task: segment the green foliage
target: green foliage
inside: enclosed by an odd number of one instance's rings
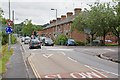
[[[33,25],[31,21],[31,20],[26,19],[24,22],[22,30],[23,35],[26,36],[26,35],[30,36],[31,35],[33,31],[37,31],[42,30],[42,26],[40,25]]]
[[[2,57],[0,59],[0,74],[5,73],[6,69],[6,64],[13,53],[13,49],[12,48],[9,52],[8,50],[8,46],[6,45],[5,44],[2,48],[2,52],[1,50],[2,54],[1,52],[0,55],[2,55]]]
[[[117,22],[119,22],[120,24],[120,21],[118,19],[120,19],[120,17],[117,16],[116,18],[115,13],[115,9],[114,11],[112,6],[110,6],[110,3],[100,3],[102,4],[98,3],[94,3],[94,5],[89,5],[91,9],[89,10],[86,9],[82,12],[81,12],[79,16],[77,16],[73,22],[72,27],[78,29],[76,30],[83,31],[84,29],[88,29],[87,28],[91,30],[91,32],[89,33],[92,37],[92,41],[94,37],[94,35],[98,36],[102,36],[104,37],[103,39],[105,40],[105,37],[107,33],[111,31],[112,26],[117,26],[113,24],[117,23],[115,24],[119,25],[118,24]],[[117,12],[120,12],[120,9],[117,8]],[[117,28],[114,28],[118,30],[119,30],[118,26]],[[115,17],[116,19],[114,19]],[[116,21],[117,19],[118,21]]]
[[[17,43],[17,38],[13,35],[11,35],[11,44],[13,44]]]
[[[0,21],[2,21],[3,10],[0,8]]]
[[[76,45],[81,46],[85,46],[85,42],[81,41],[76,41]]]
[[[65,45],[65,44],[67,40],[67,39],[66,35],[62,34],[58,36],[55,41],[55,44],[60,45]]]
[[[8,43],[9,35],[7,34],[3,31],[2,34],[2,45],[6,45]],[[14,44],[18,41],[17,40],[15,36],[14,37],[12,33],[11,38],[11,44]]]
[[[4,45],[8,43],[8,34],[6,34],[3,30],[2,35],[2,45]]]

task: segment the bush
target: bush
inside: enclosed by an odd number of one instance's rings
[[[6,34],[3,30],[2,35],[2,45],[4,45],[8,43],[8,34]]]
[[[62,34],[58,36],[55,41],[55,44],[60,45],[65,45],[65,44],[67,40],[67,39],[66,35]]]
[[[2,32],[2,45],[4,45],[8,43],[9,35],[4,32]],[[17,40],[15,36],[14,37],[12,33],[11,38],[11,44],[15,44],[17,41]]]
[[[13,35],[11,35],[11,44],[13,44],[17,43],[17,40],[15,36]]]
[[[76,41],[76,45],[81,46],[85,46],[85,42],[81,41]]]

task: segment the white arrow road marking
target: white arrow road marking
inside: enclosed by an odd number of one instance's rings
[[[43,54],[44,57],[48,58],[54,54]]]

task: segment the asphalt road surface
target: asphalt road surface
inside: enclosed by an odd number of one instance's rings
[[[104,52],[115,51],[118,49],[114,48],[101,48],[93,47],[89,48],[85,47],[73,47],[55,46],[42,46],[42,49],[29,49],[28,46],[23,44],[24,49],[26,54],[24,55],[27,56],[29,55],[29,57],[28,59],[33,68],[37,78],[118,78],[118,64],[113,62],[102,59],[100,59],[99,57],[95,56]]]

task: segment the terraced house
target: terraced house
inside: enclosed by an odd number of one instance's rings
[[[74,10],[74,14],[73,12],[67,12],[66,15],[61,15],[61,18],[57,18],[57,20],[50,20],[50,24],[46,26],[43,30],[38,32],[39,36],[44,35],[44,36],[52,38],[53,40],[58,36],[61,34],[65,34],[68,38],[71,38],[77,41],[81,41],[86,42],[86,38],[88,38],[88,35],[84,33],[84,31],[79,32],[79,31],[75,29],[71,31],[72,27],[73,20],[75,19],[75,16],[76,18],[81,11],[81,8],[75,8]],[[117,42],[117,38],[115,36],[111,35],[107,34],[109,35],[106,35],[106,40],[111,40],[113,44],[114,43],[117,43],[116,40]],[[96,37],[96,39],[103,40],[103,37]]]
[[[81,8],[75,8],[74,10],[74,14],[73,12],[67,12],[66,15],[61,15],[61,18],[57,18],[57,20],[50,20],[50,24],[41,31],[38,32],[39,35],[45,35],[43,36],[49,37],[53,39],[57,38],[55,37],[61,34],[64,34],[69,38],[75,39],[77,41],[85,41],[86,40],[84,32],[80,32],[75,29],[72,31],[71,32],[72,23],[76,16],[81,12]]]

